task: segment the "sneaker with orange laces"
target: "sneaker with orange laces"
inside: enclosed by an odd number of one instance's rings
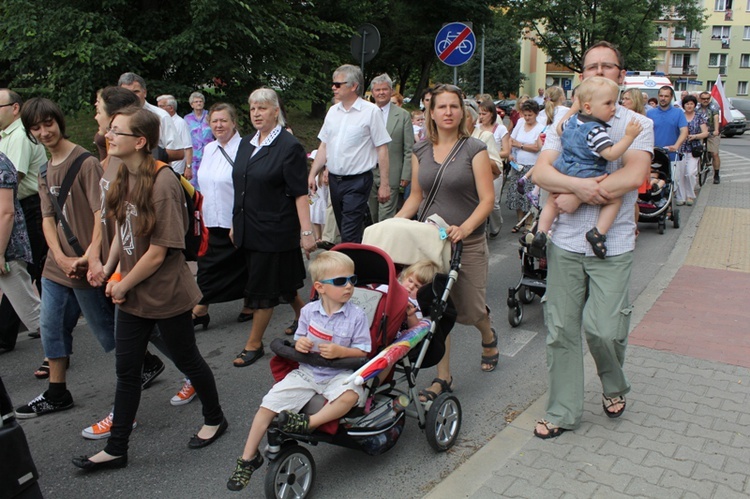
[[[196,396],[196,392],[189,379],[185,379],[183,386],[177,394],[171,398],[170,403],[174,406],[179,406],[187,404],[193,400]]]
[[[82,430],[82,437],[91,440],[96,440],[109,438],[111,434],[111,429],[113,422],[113,413],[111,412],[104,419]],[[136,421],[133,421],[132,429],[135,429],[137,425]]]

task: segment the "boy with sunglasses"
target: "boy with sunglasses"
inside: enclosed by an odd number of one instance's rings
[[[264,398],[254,418],[242,456],[238,458],[235,469],[227,484],[228,490],[239,491],[246,487],[254,471],[261,467],[264,460],[259,451],[260,441],[275,418],[280,429],[292,433],[309,433],[323,424],[341,418],[353,407],[363,402],[364,392],[362,387],[343,383],[353,371],[327,367],[318,367],[303,363],[270,389]],[[302,309],[295,337],[295,349],[301,353],[319,352],[324,359],[365,357],[372,348],[368,320],[363,310],[349,302],[357,280],[354,274],[354,262],[342,253],[333,251],[320,254],[309,266],[311,276],[320,299],[307,304]],[[330,402],[318,412],[310,416],[298,413],[315,394],[321,394]]]

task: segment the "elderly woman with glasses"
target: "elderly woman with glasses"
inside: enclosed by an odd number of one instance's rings
[[[264,356],[262,338],[272,316],[274,307],[283,302],[291,304],[298,320],[303,303],[296,291],[304,286],[305,270],[300,247],[309,255],[316,247],[310,216],[307,181],[307,162],[304,148],[295,137],[284,129],[285,123],[277,94],[270,88],[259,88],[249,96],[250,119],[257,132],[243,138],[238,149],[233,172],[234,202],[232,225],[234,243],[244,254],[247,270],[246,304],[254,310],[253,326],[244,347],[232,364],[236,367],[249,366]]]
[[[430,104],[426,111],[426,126],[429,139],[415,145],[412,158],[412,193],[396,217],[411,218],[419,212],[422,218],[436,213],[448,223],[447,233],[452,243],[463,242],[463,258],[458,280],[453,288],[452,295],[458,314],[457,321],[462,324],[472,325],[480,331],[482,344],[481,369],[486,372],[494,371],[499,359],[496,334],[492,328],[486,302],[486,289],[488,269],[488,248],[485,232],[486,220],[493,208],[494,197],[492,168],[486,146],[481,140],[470,137],[465,118],[466,110],[461,89],[452,85],[439,85],[433,89]],[[440,393],[452,391],[453,381],[450,370],[450,338],[446,338],[446,349],[444,357],[437,365],[437,375],[430,387],[420,392],[420,400],[434,400]],[[434,194],[430,192],[443,162],[447,165],[442,174],[442,182]]]

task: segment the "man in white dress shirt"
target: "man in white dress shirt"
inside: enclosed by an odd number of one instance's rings
[[[159,107],[167,112],[172,118],[177,134],[177,143],[175,147],[181,147],[184,151],[184,159],[171,162],[170,165],[174,171],[183,175],[189,180],[192,178],[192,141],[189,128],[185,120],[176,113],[177,107],[177,102],[174,96],[168,94],[157,97],[157,103]]]
[[[342,242],[361,242],[364,230],[364,223],[368,208],[368,200],[373,181],[373,169],[379,166],[381,178],[389,178],[389,167],[388,144],[391,140],[377,106],[362,99],[364,80],[361,69],[351,65],[343,65],[334,72],[332,85],[334,96],[339,102],[330,108],[318,137],[321,141],[308,178],[309,189],[313,192],[317,189],[316,175],[325,165],[328,169],[328,178],[332,205],[341,236]],[[391,195],[389,183],[382,182],[378,191],[378,202],[387,202]]]

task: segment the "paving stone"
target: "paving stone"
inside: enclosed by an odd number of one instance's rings
[[[678,447],[677,445],[664,443],[638,435],[634,439],[628,447],[649,450],[653,450],[661,453],[667,457],[673,457]]]
[[[654,485],[658,484],[661,477],[665,470],[664,468],[656,466],[649,467],[639,464],[637,464],[626,458],[620,456],[610,471],[614,474],[624,474],[640,478]]]
[[[662,405],[668,407],[675,409],[679,409],[689,413],[694,413],[696,408],[698,404],[694,403],[682,402],[678,400],[675,400],[665,395],[662,400]]]
[[[634,499],[634,495],[626,494],[621,491],[625,489],[618,489],[616,490],[609,486],[605,485],[599,485],[599,486],[594,493],[594,497],[598,498],[617,499]]]
[[[544,489],[532,486],[523,480],[520,479],[513,482],[503,493],[503,497],[512,498],[528,498],[551,499],[559,499],[564,495],[563,491],[558,489]]]
[[[661,452],[650,451],[644,460],[643,465],[648,467],[653,466],[657,466],[674,471],[685,477],[689,477],[695,466],[694,462],[675,459],[665,456]]]
[[[750,475],[750,467],[748,464],[737,459],[726,459],[724,462],[724,467],[720,470],[728,474],[737,473],[746,475]]]
[[[719,431],[726,431],[732,433],[736,435],[740,435],[750,437],[750,426],[744,426],[740,424],[735,421],[729,421],[722,419],[717,418],[713,420],[713,425],[712,429]]]
[[[721,410],[724,411],[737,413],[740,412],[744,412],[748,410],[748,405],[749,405],[748,401],[736,402],[732,400],[724,400],[723,405],[722,403]]]
[[[694,403],[700,406],[708,406],[714,409],[719,409],[723,399],[716,397],[710,397],[705,394],[707,390],[703,390],[703,393],[699,393],[701,390],[690,390],[692,391],[685,392],[681,400],[681,401],[689,403]]]
[[[503,496],[502,491],[497,492],[493,489],[485,485],[484,485],[468,497],[471,499],[496,499]]]
[[[620,446],[627,446],[635,436],[633,434],[624,432],[616,432],[597,424],[598,425],[592,425],[583,435],[587,438],[595,437],[596,438],[601,438],[606,440],[605,445],[608,443],[614,443]]]
[[[715,397],[742,405],[746,405],[745,403],[748,397],[746,393],[740,392],[729,392],[728,387],[724,389],[714,388],[712,387],[707,390],[706,397]]]
[[[733,473],[728,473],[720,472],[710,468],[700,462],[696,467],[692,477],[697,480],[712,481],[718,484],[723,484],[735,491],[740,492],[744,489],[747,478],[747,474]]]
[[[698,480],[691,478],[686,478],[672,471],[667,470],[664,474],[659,485],[668,489],[676,489],[684,491],[689,491],[697,494],[702,498],[714,497],[713,493],[716,487],[715,483],[709,480]],[[651,497],[660,497],[658,494]]]
[[[526,446],[513,456],[513,460],[518,462],[522,465],[531,467],[534,463],[537,458],[542,454],[542,451],[535,449],[531,449]]]
[[[576,495],[580,497],[591,497],[598,484],[580,482],[575,479],[575,475],[564,475],[560,473],[553,473],[552,475],[543,488],[547,488],[548,487],[553,490],[576,491]]]
[[[628,415],[633,412],[646,413],[646,416],[653,416],[660,417],[664,419],[670,419],[674,409],[670,407],[667,407],[656,404],[651,404],[639,401],[635,401],[634,407],[630,407],[631,403],[631,399],[627,399],[628,407],[625,415]]]
[[[717,420],[721,420],[726,421],[735,425],[740,414],[735,412],[736,413],[731,413],[724,411],[720,409],[715,409],[704,405],[700,405],[696,408],[695,415],[702,416],[706,415],[710,417],[713,417]]]
[[[496,497],[503,494],[517,479],[517,477],[509,475],[499,475],[493,472],[493,476],[489,480],[485,481],[484,486],[479,490],[485,489],[493,495],[487,496],[482,491],[482,495],[478,496],[477,499],[485,497]]]
[[[718,471],[723,469],[726,458],[720,453],[704,451],[698,451],[689,447],[683,446],[679,446],[674,454],[673,458],[676,459],[698,463],[702,463]]]
[[[705,446],[704,451],[708,454],[715,454],[725,456],[729,459],[737,459],[750,465],[750,447],[743,445],[747,440],[740,437],[734,440],[731,446],[727,446],[714,442],[708,442]],[[736,445],[735,442],[739,442],[739,445]]]
[[[735,434],[727,431],[717,431],[705,428],[691,423],[688,426],[685,435],[692,437],[702,437],[709,440],[729,445],[733,439]]]
[[[515,462],[510,462],[501,469],[496,471],[493,475],[500,477],[512,477],[524,479],[534,486],[541,486],[548,478],[551,474],[553,470],[548,467],[548,463],[541,459],[537,459],[536,466],[532,467],[525,466]]]
[[[635,477],[626,488],[625,491],[628,495],[640,497],[653,498],[660,498],[667,497],[667,489],[650,483],[639,477]],[[680,497],[679,493],[672,497]]]
[[[586,466],[592,466],[601,471],[606,471],[610,469],[617,458],[600,452],[591,452],[581,447],[575,447],[566,457],[567,460],[583,466],[579,469],[586,471]]]
[[[702,450],[706,444],[706,439],[698,437],[689,437],[684,435],[680,435],[672,432],[662,432],[657,439],[657,441],[667,443],[676,444],[689,447],[698,451]]]
[[[688,423],[694,424],[707,429],[711,429],[715,421],[715,418],[708,415],[699,415],[685,412],[675,408],[670,418],[670,421],[684,423],[686,427]],[[680,433],[685,433],[685,428],[679,430],[676,428],[674,429]]]
[[[581,469],[576,479],[581,482],[600,484],[605,484],[616,489],[617,490],[624,491],[634,477],[624,473],[615,473],[608,471],[602,471],[593,467]]]
[[[657,438],[662,429],[670,432],[684,434],[687,428],[688,424],[687,422],[657,416],[649,415],[646,419],[643,424],[645,428],[651,431],[653,438]]]
[[[738,423],[741,425],[746,426],[750,426],[750,413],[744,413],[739,415]]]
[[[738,492],[731,489],[721,484],[719,484],[716,489],[715,497],[723,499],[747,499],[747,492]]]

